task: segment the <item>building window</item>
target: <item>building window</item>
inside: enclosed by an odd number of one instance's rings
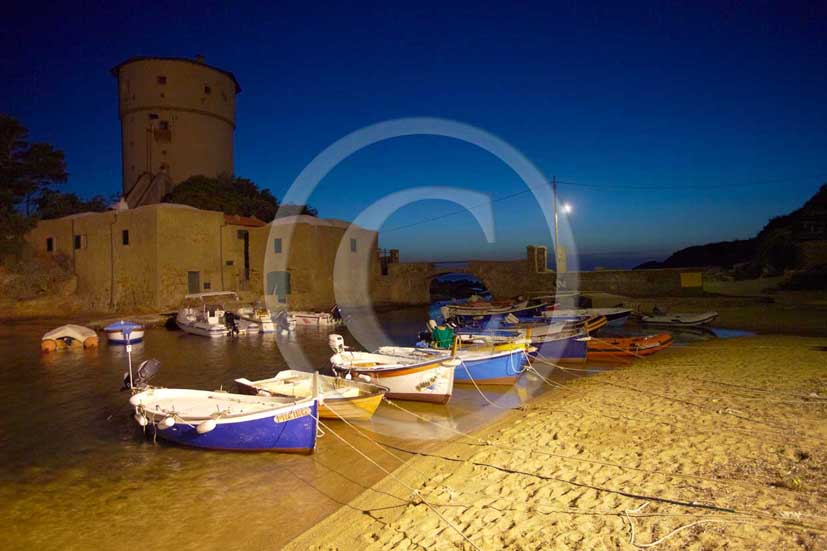
[[[129,231],[127,230],[122,230],[122,244],[125,245],[129,245]]]
[[[46,240],[46,251],[49,252],[53,252],[54,250],[54,238],[50,237],[49,236]]]
[[[75,250],[79,250],[79,249],[83,248],[84,243],[85,239],[85,236],[81,235],[77,234],[79,235],[74,235],[73,242],[73,246]]]
[[[164,75],[159,75],[157,78],[157,83],[160,85],[165,85],[167,82],[167,77]]]
[[[237,230],[237,238],[239,239],[243,239],[247,238],[248,234],[248,231],[246,230]]]
[[[275,238],[274,241],[274,253],[278,253],[277,254],[282,252],[282,239],[280,238]]]
[[[350,241],[350,248],[351,252],[357,252],[357,240],[352,238]]]
[[[205,290],[210,290],[211,288],[211,282],[207,281],[203,284],[204,291]]]
[[[162,130],[169,130],[169,122],[165,120],[160,120],[159,123],[159,129]]]
[[[211,87],[207,85],[205,85],[204,88],[204,94],[206,95],[210,95],[211,93]]]
[[[232,266],[234,265],[234,261],[232,260],[227,260],[226,262],[225,260],[225,265],[228,266]]]

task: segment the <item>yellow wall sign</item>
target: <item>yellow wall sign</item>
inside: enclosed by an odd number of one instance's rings
[[[703,283],[702,272],[685,272],[680,274],[681,287],[702,287]]]
[[[273,420],[277,423],[282,423],[291,420],[299,418],[310,415],[311,413],[309,408],[299,408],[283,414],[276,415]]]

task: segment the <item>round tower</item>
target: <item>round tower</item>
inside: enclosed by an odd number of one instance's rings
[[[235,96],[242,90],[233,74],[205,64],[200,55],[194,59],[179,58],[137,57],[126,60],[111,70],[118,83],[119,111],[122,133],[122,192],[130,207],[156,203],[177,184],[194,175],[217,176],[223,173],[233,175],[233,137],[235,126]]]

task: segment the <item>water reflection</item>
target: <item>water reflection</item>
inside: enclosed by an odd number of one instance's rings
[[[40,355],[39,338],[53,324],[9,323],[0,326],[0,398],[7,412],[0,417],[0,514],[5,521],[3,549],[120,549],[133,542],[149,549],[202,549],[208,547],[276,549],[379,480],[384,474],[330,434],[321,438],[314,456],[295,456],[272,453],[211,452],[152,442],[132,420],[127,394],[119,392],[126,367],[125,347],[102,344],[99,349],[69,351]],[[206,389],[234,388],[233,379],[244,376],[252,380],[268,377],[286,367],[283,350],[301,350],[311,366],[326,366],[331,353],[327,346],[328,328],[304,327],[290,335],[245,335],[229,339],[208,339],[162,329],[148,329],[145,342],[132,348],[135,365],[148,358],[158,358],[163,366],[153,383],[164,386]],[[403,402],[399,404],[424,419],[419,419],[384,403],[372,420],[359,424],[360,429],[375,432],[383,440],[422,450],[435,449],[443,440],[457,436],[452,430],[469,431],[493,420],[546,389],[540,378],[524,375],[514,387],[483,387],[486,397],[500,407],[491,406],[473,386],[458,386],[448,406]],[[408,344],[427,318],[426,309],[407,309],[379,315],[391,335],[399,344]],[[328,425],[388,470],[399,464],[338,421]],[[534,364],[544,376],[552,375],[550,367]],[[353,337],[340,328],[350,343]]]

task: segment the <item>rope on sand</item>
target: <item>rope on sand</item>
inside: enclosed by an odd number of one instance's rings
[[[379,464],[337,433],[311,413],[318,424],[324,427],[327,431],[345,444],[387,475],[391,477],[407,489],[411,491],[411,496],[417,498],[433,512],[474,549],[478,551],[482,550],[475,544],[454,524],[443,515],[438,509],[423,498],[417,489],[409,485],[398,477],[395,473],[386,469]],[[409,503],[413,503],[412,499]]]
[[[680,473],[675,473],[646,469],[610,462],[573,456],[532,448],[525,448],[499,445],[489,440],[484,440],[473,435],[443,424],[433,421],[407,409],[387,399],[383,399],[388,404],[423,421],[454,433],[459,436],[474,440],[478,443],[470,443],[459,440],[454,441],[464,445],[475,445],[493,447],[512,453],[519,452],[539,455],[581,463],[591,464],[661,476],[668,478],[680,478],[690,480],[697,480],[727,485],[732,482],[723,479]],[[418,453],[401,447],[376,441],[380,445],[390,447],[397,450],[414,455]]]
[[[751,524],[745,521],[714,519],[703,519],[680,526],[659,539],[653,542],[645,544],[635,542],[636,536],[634,522],[629,513],[638,513],[648,506],[650,502],[646,502],[635,509],[624,510],[623,515],[628,522],[630,527],[630,544],[635,547],[643,549],[657,546],[683,530],[699,525],[712,523],[727,524]]]

